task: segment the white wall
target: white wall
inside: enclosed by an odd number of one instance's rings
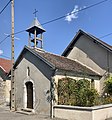
[[[5,90],[6,102],[7,103],[9,104],[10,100],[10,96],[11,84],[11,80],[6,80],[5,85]]]
[[[26,107],[26,100],[27,102],[25,95],[26,95],[25,88],[25,83],[28,81],[32,81],[33,85],[33,104],[35,111],[41,114],[51,115],[50,114],[50,103],[47,98],[48,98],[49,94],[45,93],[49,90],[50,90],[50,78],[52,74],[52,72],[48,65],[46,64],[38,58],[29,52],[27,52],[24,56],[20,63],[18,65],[16,70],[15,68],[15,73],[16,89],[16,105],[18,110]],[[27,76],[27,70],[28,66],[30,70],[30,76]]]
[[[105,105],[90,107],[84,107],[72,106],[58,105],[54,106],[54,117],[65,119],[70,120],[104,120],[108,118],[111,118],[112,116],[112,104],[107,104],[109,105]]]

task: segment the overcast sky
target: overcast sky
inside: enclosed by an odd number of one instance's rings
[[[46,31],[44,34],[44,48],[46,51],[61,55],[61,54],[73,38],[80,28],[81,29],[99,38],[100,37],[106,34],[111,33],[112,33],[112,12],[111,14],[112,8],[112,0],[109,0],[101,4],[82,11],[80,13],[80,10],[86,8],[91,5],[95,4],[103,0],[15,0],[15,32],[17,32],[22,30],[26,30],[31,24],[34,18],[34,14],[33,13],[36,8],[38,10],[37,17],[37,18],[41,24],[59,17],[66,15],[69,15],[57,21],[49,23],[50,24],[43,25],[43,27]],[[0,41],[2,41],[6,36],[6,35],[11,33],[11,4],[9,4],[7,8],[4,10],[2,14],[0,14]],[[15,58],[17,58],[24,46],[28,44],[28,33],[24,31],[25,32],[15,35]],[[10,57],[11,55],[11,40],[12,39],[8,38],[1,44],[0,45],[0,54],[3,55]],[[112,35],[109,36],[102,39],[102,40],[112,45]],[[2,10],[4,6],[8,3],[9,0],[1,0],[0,3],[0,11]]]

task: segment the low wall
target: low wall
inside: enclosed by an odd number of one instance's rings
[[[97,106],[91,107],[81,107],[75,106],[59,105],[55,105],[54,108],[54,117],[66,119],[71,120],[104,120],[108,118],[112,117],[112,104],[108,104],[106,105]]]

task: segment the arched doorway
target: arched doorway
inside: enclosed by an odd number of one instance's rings
[[[26,82],[26,86],[27,98],[27,108],[33,109],[33,83],[31,82]]]

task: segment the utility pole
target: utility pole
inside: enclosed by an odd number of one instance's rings
[[[15,86],[14,73],[14,0],[11,0],[11,18],[12,26],[11,30],[12,28],[11,39],[11,59],[12,63],[11,74],[11,110],[14,111],[15,111]]]

